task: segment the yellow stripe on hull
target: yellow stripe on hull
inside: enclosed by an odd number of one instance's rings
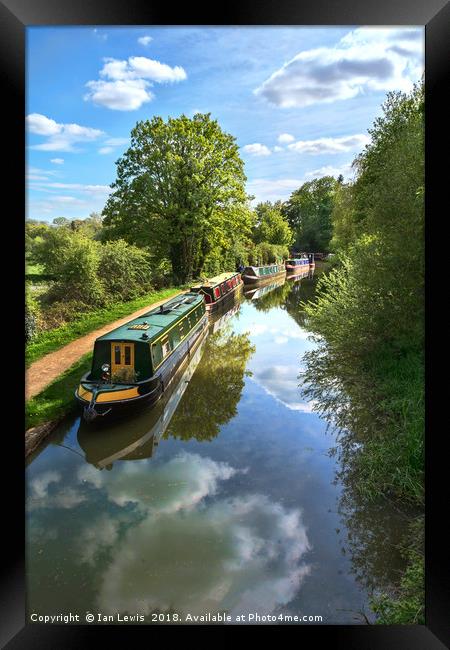
[[[99,394],[96,400],[96,403],[112,402],[131,398],[140,397],[137,386],[132,388],[116,391],[107,392],[103,392]],[[92,398],[92,392],[85,389],[80,385],[78,389],[78,396],[82,399],[89,402]]]

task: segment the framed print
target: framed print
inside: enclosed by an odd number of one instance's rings
[[[176,10],[140,2],[66,3],[8,0],[2,3],[1,53],[9,146],[6,184],[17,213],[24,205],[25,221],[15,215],[3,241],[18,240],[7,285],[23,275],[22,241],[25,260],[25,302],[20,296],[6,349],[16,372],[5,377],[5,418],[13,401],[25,410],[25,450],[21,430],[11,437],[5,461],[12,471],[4,490],[12,509],[6,540],[2,637],[4,647],[76,647],[108,632],[191,627],[290,626],[313,642],[317,636],[342,648],[442,648],[449,643],[448,586],[443,581],[446,553],[441,514],[446,510],[440,442],[430,438],[433,412],[428,357],[431,281],[437,249],[429,226],[443,182],[442,150],[450,13],[444,2],[293,5],[289,3],[228,6],[217,16],[193,6]],[[25,404],[19,398],[23,352]],[[25,347],[18,341],[25,316]]]

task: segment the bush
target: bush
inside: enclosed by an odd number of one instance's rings
[[[248,257],[250,265],[261,265],[275,263],[280,261],[289,257],[289,250],[287,246],[271,244],[266,242],[261,242],[253,247],[250,251]]]
[[[99,248],[100,260],[98,271],[98,276],[108,297],[117,300],[130,300],[151,290],[151,270],[149,254],[145,250],[129,244],[122,239],[105,243]]]
[[[88,238],[82,234],[75,232],[67,237],[65,235],[59,239],[57,248],[54,252],[54,256],[49,258],[49,264],[58,279],[46,297],[50,301],[60,301],[65,302],[74,300],[93,306],[103,306],[107,301],[103,285],[98,274],[100,262],[100,254],[101,244]]]
[[[83,314],[89,312],[91,310],[91,306],[81,301],[73,300],[61,301],[61,300],[44,307],[41,313],[41,320],[40,331],[47,331],[60,327],[66,323],[74,321]]]
[[[28,342],[35,336],[39,329],[41,318],[41,314],[39,304],[32,294],[27,284],[26,288],[25,305],[25,341]]]

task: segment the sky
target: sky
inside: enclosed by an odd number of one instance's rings
[[[424,27],[415,27],[153,27],[155,26],[27,27],[26,106],[27,217],[51,222],[55,217],[84,218],[102,210],[116,176],[116,162],[130,144],[130,132],[137,122],[158,115],[165,119],[183,114],[192,117],[196,112],[211,113],[223,130],[235,137],[245,164],[248,194],[254,196],[253,202],[285,200],[303,183],[327,174],[352,179],[351,163],[370,139],[368,132],[375,118],[382,114],[381,106],[388,91],[409,91],[422,76],[424,64]]]

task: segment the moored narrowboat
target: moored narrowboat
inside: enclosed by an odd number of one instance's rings
[[[241,274],[237,272],[226,272],[219,275],[199,283],[191,287],[190,291],[204,296],[206,308],[209,312],[218,308],[239,292],[243,285]]]
[[[151,405],[157,401],[167,388],[182,363],[190,354],[197,341],[207,331],[208,321],[203,296],[195,293],[185,293],[98,338],[95,343],[91,370],[83,376],[75,393],[76,398],[83,408],[83,418],[89,422],[101,416],[111,418],[118,415],[124,415],[141,407]]]
[[[249,266],[245,268],[242,275],[244,284],[258,284],[272,281],[274,279],[286,275],[286,269],[284,263],[282,264],[273,264],[261,266]]]
[[[309,259],[306,257],[299,258],[294,258],[286,260],[285,264],[286,270],[288,274],[295,274],[304,272],[309,271],[310,265]]]
[[[78,442],[85,454],[86,461],[90,463],[100,470],[104,468],[111,469],[116,460],[127,461],[139,460],[152,457],[172,418],[175,411],[189,384],[202,357],[207,336],[200,338],[192,349],[192,355],[185,360],[161,398],[152,408],[144,411],[129,421],[125,427],[122,422],[110,422],[106,428],[96,431],[96,435],[92,435],[92,429],[88,423],[81,421],[77,436]]]

